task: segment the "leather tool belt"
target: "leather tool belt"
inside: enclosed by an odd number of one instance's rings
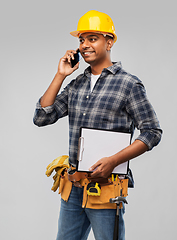
[[[82,181],[84,180],[82,179],[87,179],[91,182],[98,182],[101,186],[106,185],[112,184],[112,182],[111,178],[90,178],[90,174],[86,172],[78,172],[75,168],[71,166],[67,171],[68,175],[68,180],[72,182],[74,185],[74,186],[82,188],[83,186]]]
[[[115,175],[116,177],[114,178],[114,174],[110,175],[112,176],[108,178],[92,178],[90,177],[90,173],[84,172],[78,172],[75,168],[71,166],[67,171],[67,175],[68,179],[74,186],[84,188],[83,195],[83,199],[82,206],[83,208],[102,209],[116,209],[116,204],[113,204],[109,202],[110,198],[116,198],[114,197],[121,196],[126,197],[128,194],[127,189],[128,191],[128,179],[122,179],[122,180],[117,176],[119,175]],[[88,192],[88,185],[92,182],[98,183],[101,187],[101,192],[100,196],[95,195],[97,194],[89,195]],[[123,208],[122,204],[120,204],[120,208]]]
[[[77,170],[73,167],[71,167],[67,170],[68,176],[68,180],[72,182],[74,185],[74,186],[82,188],[81,180],[84,179],[88,178],[88,173],[84,172],[80,172],[76,171]]]
[[[83,188],[83,195],[82,206],[83,208],[102,209],[116,209],[117,207],[115,203],[110,203],[110,198],[114,198],[118,196],[126,197],[128,194],[128,179],[122,179],[117,175],[113,174],[108,178],[94,178],[94,179],[90,177],[90,173],[84,172],[77,172],[75,168],[68,163],[68,156],[63,155],[59,157],[50,163],[47,167],[46,176],[50,176],[55,169],[55,175],[53,176],[54,182],[52,189],[54,192],[59,188],[59,193],[62,199],[67,202],[69,198],[73,185]],[[98,192],[91,191],[96,189]]]

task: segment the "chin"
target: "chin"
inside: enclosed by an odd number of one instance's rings
[[[89,64],[92,65],[90,64],[94,64],[95,60],[96,59],[91,59],[87,58],[89,59],[85,58],[84,57],[84,61]]]

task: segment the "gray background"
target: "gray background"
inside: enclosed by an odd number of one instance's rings
[[[86,12],[93,9],[105,12],[112,17],[115,24],[118,40],[112,49],[112,60],[117,61],[121,60],[124,68],[131,73],[137,75],[144,83],[149,98],[155,109],[164,132],[160,145],[152,151],[145,154],[130,163],[135,179],[135,189],[129,191],[128,204],[126,208],[125,220],[126,224],[126,240],[139,239],[161,239],[174,238],[176,231],[176,205],[177,197],[175,185],[176,179],[176,106],[176,77],[175,70],[177,57],[176,32],[177,21],[175,0],[163,1],[157,0],[143,1],[139,0],[111,1],[64,1],[54,0],[50,1],[34,0],[29,1],[15,0],[1,1],[0,14],[0,49],[0,93],[1,112],[0,123],[1,128],[0,139],[0,157],[1,163],[0,186],[0,239],[6,240],[13,239],[24,240],[55,239],[57,230],[60,196],[50,190],[53,180],[45,176],[46,167],[52,160],[61,155],[68,154],[68,123],[66,117],[52,126],[41,128],[34,126],[32,120],[36,102],[46,89],[56,73],[58,62],[67,49],[76,49],[78,45],[78,40],[70,36],[69,32],[75,30],[79,19]],[[87,65],[82,61],[80,65],[80,69],[66,80],[65,84],[69,83],[76,75],[82,72]],[[92,233],[88,239],[94,239]]]

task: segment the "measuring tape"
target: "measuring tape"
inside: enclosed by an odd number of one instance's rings
[[[100,196],[101,192],[101,187],[99,183],[94,182],[90,182],[87,186],[87,194],[91,196]]]

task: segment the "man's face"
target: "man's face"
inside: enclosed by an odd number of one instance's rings
[[[100,34],[92,32],[90,33],[84,33],[79,36],[80,44],[79,49],[85,61],[91,65],[96,65],[105,61],[108,55],[108,45],[105,37],[101,34]]]

